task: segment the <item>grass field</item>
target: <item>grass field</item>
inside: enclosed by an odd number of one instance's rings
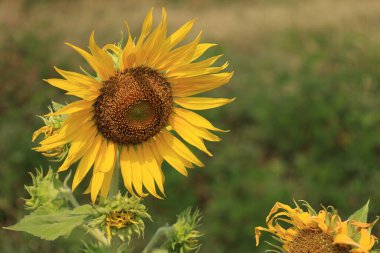
[[[197,153],[205,163],[206,168],[192,170],[187,179],[168,167],[165,167],[167,200],[146,199],[145,203],[149,206],[154,222],[147,224],[145,239],[137,239],[137,253],[159,226],[175,220],[175,215],[189,206],[199,206],[204,214],[202,252],[263,252],[264,247],[255,248],[253,226],[264,225],[266,215],[276,201],[291,203],[292,199],[306,199],[316,207],[321,203],[336,206],[344,217],[358,208],[371,198],[370,218],[374,219],[380,212],[380,82],[380,2],[375,0],[341,0],[337,1],[317,0],[251,0],[229,1],[225,0],[153,1],[90,1],[2,0],[0,4],[0,179],[0,226],[12,225],[23,216],[23,198],[27,195],[22,185],[30,183],[29,172],[40,166],[47,168],[48,164],[41,155],[32,150],[31,134],[43,123],[35,116],[47,113],[47,105],[51,100],[63,102],[69,99],[61,92],[45,84],[43,78],[57,77],[52,66],[78,71],[80,66],[87,67],[82,59],[63,42],[69,42],[87,48],[89,34],[95,29],[97,39],[101,44],[120,41],[120,30],[126,30],[123,23],[127,19],[136,37],[148,8],[155,6],[157,21],[162,5],[168,8],[169,30],[173,30],[196,16],[197,22],[191,38],[200,30],[204,30],[203,41],[219,43],[209,54],[223,53],[235,74],[230,84],[206,95],[237,98],[235,102],[225,107],[205,113],[217,126],[232,131],[221,135],[223,142],[207,144],[214,155],[212,159]],[[80,243],[74,237],[53,242],[45,242],[24,234],[0,230],[0,252],[79,252]],[[81,196],[82,203],[89,201],[87,196]],[[379,226],[373,233],[380,237]]]

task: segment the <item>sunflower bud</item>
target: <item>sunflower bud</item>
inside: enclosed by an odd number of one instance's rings
[[[50,112],[49,114],[42,116],[38,116],[43,120],[45,125],[33,133],[32,139],[33,143],[42,133],[44,136],[44,138],[55,135],[61,128],[64,121],[67,115],[50,115],[64,107],[64,105],[52,101],[52,105],[48,107]],[[52,149],[47,151],[41,154],[47,157],[55,157],[54,161],[62,161],[66,157],[68,150],[68,144]]]
[[[183,212],[179,215],[176,223],[172,225],[172,229],[169,235],[168,241],[164,244],[164,248],[168,249],[169,252],[178,253],[188,252],[195,251],[199,249],[201,245],[199,239],[202,235],[199,231],[195,230],[200,226],[200,222],[202,217],[198,209],[196,209],[193,213],[190,207]]]
[[[116,235],[120,240],[129,242],[134,232],[138,236],[143,235],[145,226],[143,219],[151,219],[150,215],[148,214],[145,206],[140,203],[142,199],[132,196],[128,196],[127,194],[123,196],[119,193],[117,195],[111,198],[101,199],[99,204],[95,206],[95,216],[91,222],[87,225],[94,228],[100,228],[105,234],[106,232],[109,240]]]
[[[30,199],[25,199],[25,208],[31,210],[35,210],[42,206],[48,207],[53,209],[57,209],[65,204],[65,200],[63,195],[59,190],[62,185],[58,178],[58,174],[49,169],[46,175],[44,177],[42,169],[36,171],[36,176],[30,173],[32,180],[32,185],[24,187],[30,195]]]

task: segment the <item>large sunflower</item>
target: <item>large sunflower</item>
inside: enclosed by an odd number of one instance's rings
[[[73,45],[68,44],[84,58],[97,74],[93,76],[84,71],[84,74],[56,69],[63,79],[51,79],[45,80],[50,84],[66,91],[68,95],[77,96],[80,100],[69,104],[51,115],[65,115],[65,120],[60,129],[40,142],[40,146],[34,149],[40,152],[48,152],[64,145],[71,144],[65,160],[57,171],[65,171],[75,162],[79,161],[73,180],[72,188],[75,189],[93,166],[93,174],[89,187],[92,201],[96,200],[98,194],[107,195],[116,163],[119,159],[124,184],[128,191],[139,196],[147,196],[143,188],[156,197],[160,197],[155,187],[164,195],[164,178],[161,167],[164,160],[183,175],[187,175],[187,168],[193,168],[193,165],[203,166],[202,162],[173,133],[175,132],[185,141],[211,156],[203,141],[217,141],[221,139],[209,131],[222,131],[214,126],[205,118],[192,111],[214,108],[229,103],[233,99],[197,97],[193,96],[219,87],[227,83],[232,76],[233,72],[221,72],[228,66],[227,62],[220,66],[213,66],[221,55],[197,61],[207,50],[216,44],[200,43],[201,32],[191,43],[176,47],[190,31],[195,21],[189,21],[167,38],[167,15],[163,8],[161,21],[152,32],[153,10],[149,11],[143,23],[141,34],[137,40],[132,37],[128,27],[128,39],[125,45],[107,44],[103,47],[99,47],[94,40],[94,33],[90,36],[89,43],[90,53]]]
[[[375,222],[371,223],[367,223],[368,204],[345,221],[342,221],[336,210],[331,207],[329,209],[324,209],[316,213],[312,207],[306,202],[302,202],[307,208],[306,212],[296,203],[296,208],[291,208],[290,206],[277,202],[272,209],[267,217],[266,222],[269,228],[259,227],[255,228],[256,245],[259,245],[259,239],[262,235],[261,231],[265,231],[271,233],[283,244],[279,246],[268,243],[276,248],[270,252],[295,253],[369,253],[378,239],[371,234],[371,230]],[[356,217],[361,220],[355,220]]]

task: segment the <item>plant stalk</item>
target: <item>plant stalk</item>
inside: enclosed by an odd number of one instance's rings
[[[158,244],[160,240],[160,239],[165,237],[166,238],[168,237],[168,233],[173,229],[171,226],[166,225],[157,229],[155,233],[151,239],[142,252],[143,253],[152,253],[156,246],[157,247],[162,246]]]
[[[82,225],[81,227],[87,231],[92,237],[101,243],[106,246],[109,246],[110,244],[106,237],[103,234],[99,229],[91,228],[86,225]],[[75,208],[80,206],[74,195],[70,188],[66,187],[61,188],[61,191],[64,195],[67,201]]]

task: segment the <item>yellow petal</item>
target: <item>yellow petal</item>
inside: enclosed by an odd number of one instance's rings
[[[148,13],[143,23],[142,30],[141,28],[141,33],[138,41],[137,44],[141,46],[143,42],[150,32],[152,27],[153,19],[153,8],[151,8],[151,9]]]
[[[186,176],[188,175],[186,168],[181,158],[175,153],[171,147],[169,147],[163,139],[161,135],[157,135],[156,137],[155,144],[161,156],[175,169],[183,175]]]
[[[369,250],[374,246],[375,242],[375,237],[373,236],[371,236],[370,232],[366,229],[361,229],[360,234],[360,242],[359,240],[360,248],[370,251]]]
[[[69,43],[66,43],[67,45],[71,47],[83,57],[95,71],[102,80],[107,80],[108,78],[108,76],[104,74],[104,72],[99,68],[99,64],[94,56],[93,56],[84,50]]]
[[[142,181],[144,186],[148,191],[150,193],[157,198],[162,198],[157,194],[156,190],[153,176],[148,168],[151,164],[148,163],[147,160],[144,155],[143,144],[141,144],[136,146],[136,154],[140,164],[141,171],[142,177]]]
[[[223,98],[217,98],[197,97],[185,97],[181,98],[174,98],[174,102],[179,105],[187,109],[196,110],[204,110],[219,107],[224,105],[230,103],[235,100],[235,98],[231,99]]]
[[[194,24],[195,20],[191,20],[186,23],[180,28],[175,32],[167,38],[167,42],[169,50],[171,49],[181,42],[188,34],[191,30]]]
[[[103,50],[109,50],[113,53],[118,57],[121,57],[121,55],[123,51],[121,48],[116,45],[112,44],[107,44],[103,46]]]
[[[72,141],[66,158],[64,162],[60,167],[58,170],[58,172],[64,171],[68,169],[71,165],[80,159],[89,148],[92,144],[97,130],[94,126],[88,131],[83,133],[83,135]]]
[[[344,234],[337,234],[334,238],[334,244],[353,245],[351,246],[359,247],[360,245],[351,238],[348,236]]]
[[[226,132],[225,131],[215,127],[206,119],[198,114],[188,110],[180,108],[173,108],[174,113],[175,113],[193,125],[215,131],[224,132]]]
[[[132,37],[130,31],[128,23],[126,21],[125,25],[126,24],[128,31],[128,40],[124,48],[123,49],[121,63],[121,69],[123,70],[134,66],[135,56],[134,49],[135,45]]]
[[[262,234],[261,231],[267,231],[265,232],[275,233],[271,230],[260,226],[258,227],[256,227],[255,230],[255,234],[256,246],[260,245],[259,244],[259,238],[260,238]]]
[[[92,178],[91,185],[91,199],[93,203],[95,202],[98,194],[100,190],[103,183],[104,177],[104,173],[102,172],[95,172]]]
[[[193,61],[197,59],[205,53],[208,49],[217,45],[218,44],[205,43],[201,43],[199,44],[198,44],[195,50],[192,60]]]
[[[198,136],[191,132],[188,127],[191,126],[189,123],[185,122],[182,118],[173,116],[169,118],[169,120],[170,126],[186,141],[190,144],[201,150],[210,156],[212,156],[212,155],[207,149],[204,144],[203,140]]]
[[[115,68],[111,57],[108,53],[100,48],[96,43],[94,37],[94,32],[92,32],[92,33],[89,40],[89,47],[95,59],[98,69],[102,73],[97,73],[101,76],[102,80],[107,80],[110,78],[109,77],[113,76],[115,72]]]
[[[208,91],[215,89],[229,82],[229,81],[233,75],[233,72],[222,72],[224,73],[213,74],[201,76],[184,78],[179,78],[171,82],[173,95],[179,97],[185,97],[190,96]]]
[[[39,143],[42,146],[37,149],[42,149],[46,148],[49,149],[69,143],[79,135],[83,133],[93,126],[93,123],[87,121],[93,116],[88,113],[84,111],[69,115],[66,119],[62,125],[61,129],[55,134],[48,137]]]
[[[97,80],[94,78],[75,72],[67,71],[54,67],[55,69],[59,74],[70,82],[75,84],[76,86],[80,87],[84,87],[88,89],[92,89],[97,90],[101,88],[101,83]]]
[[[176,153],[184,158],[190,162],[195,164],[200,167],[204,167],[204,164],[178,139],[167,131],[168,130],[162,130],[161,132],[163,137],[165,141]]]
[[[93,107],[93,101],[80,100],[71,103],[67,105],[61,109],[55,112],[44,115],[46,116],[50,116],[59,115],[76,113],[77,112],[87,110],[89,114],[91,109],[92,111]]]
[[[117,145],[116,145],[111,141],[109,141],[106,146],[105,150],[104,151],[103,158],[100,165],[99,166],[99,172],[101,172],[105,173],[112,169],[114,167],[116,158],[117,150]]]
[[[163,179],[163,174],[159,164],[154,155],[151,149],[151,147],[150,143],[146,142],[143,147],[143,153],[146,163],[146,167],[150,172],[150,173],[153,177],[160,191],[164,194]]]
[[[161,22],[158,26],[156,35],[152,39],[151,45],[147,46],[146,51],[147,49],[147,53],[145,63],[148,66],[155,66],[153,62],[158,59],[161,55],[165,55],[168,53],[167,52],[164,48],[164,43],[166,39],[167,27],[167,16],[165,8],[162,8],[162,17]]]
[[[79,184],[87,174],[91,168],[94,163],[95,159],[95,157],[100,154],[98,154],[99,151],[102,138],[99,134],[95,138],[91,148],[90,150],[89,148],[80,161],[74,176],[72,184],[72,190],[74,191]]]
[[[136,152],[133,146],[132,145],[129,149],[129,153],[131,161],[132,175],[132,180],[133,186],[137,194],[142,197],[145,196],[147,196],[147,194],[143,192],[142,185],[143,185],[142,180],[143,180],[142,175],[142,171],[144,168],[142,167]]]
[[[104,174],[106,173],[99,171],[101,170],[101,166],[105,157],[105,152],[107,148],[107,142],[108,141],[103,138],[101,140],[100,147],[98,153],[98,154],[95,159],[94,165],[93,174],[91,181],[91,196],[92,202],[96,202],[95,201],[100,190],[104,179]]]
[[[216,135],[212,133],[206,129],[201,127],[195,126],[196,125],[189,123],[191,122],[185,119],[186,118],[181,117],[176,114],[172,115],[173,118],[177,118],[177,121],[187,129],[188,129],[188,131],[192,133],[198,137],[209,141],[216,142],[220,141],[221,139]]]
[[[110,186],[114,172],[115,166],[112,166],[110,170],[104,174],[104,178],[100,191],[101,196],[106,197],[107,197],[109,192]]]
[[[128,191],[133,195],[135,195],[135,192],[133,191],[132,184],[132,174],[133,176],[132,170],[132,166],[128,149],[128,146],[123,146],[122,149],[120,157],[120,162],[122,175],[124,184]]]
[[[202,75],[215,73],[223,70],[228,67],[228,62],[223,65],[218,67],[209,67],[213,64],[223,55],[218,55],[202,61],[198,62],[191,63],[187,63],[182,65],[178,65],[174,67],[170,68],[166,74],[166,77],[189,77]],[[169,81],[170,83],[170,78]]]
[[[155,65],[156,69],[163,71],[166,71],[170,72],[170,69],[179,66],[181,66],[190,62],[194,54],[196,46],[198,45],[202,33],[199,33],[195,40],[185,45],[175,49],[168,54],[162,61],[156,64]]]
[[[91,101],[92,100],[96,99],[99,95],[99,91],[98,90],[94,90],[86,89],[86,87],[78,87],[74,85],[70,81],[63,79],[59,79],[54,78],[50,79],[43,80],[47,82],[51,85],[61,89],[66,90],[68,95],[73,95],[80,98]]]
[[[32,142],[36,141],[35,140],[40,134],[45,133],[52,132],[52,127],[50,126],[44,126],[34,132],[32,136]]]

